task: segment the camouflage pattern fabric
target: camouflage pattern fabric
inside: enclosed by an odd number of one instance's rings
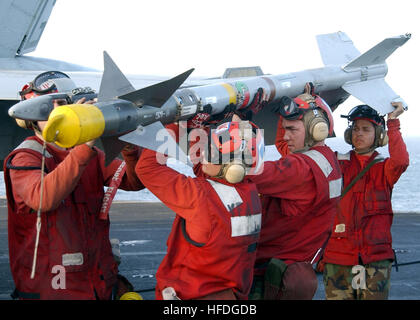
[[[285,262],[279,259],[273,258],[268,262],[260,266],[260,268],[266,268],[264,274],[265,275],[254,275],[253,283],[250,292],[248,296],[249,300],[260,300],[267,299],[272,300],[281,291],[282,283],[282,279],[285,272],[288,266]]]
[[[390,277],[392,264],[392,260],[383,260],[360,266],[347,266],[331,264],[326,263],[323,276],[326,298],[328,300],[384,300],[388,299],[390,284]]]
[[[253,283],[251,289],[249,296],[248,295],[249,300],[263,300],[264,296],[264,276],[260,276],[254,275]]]

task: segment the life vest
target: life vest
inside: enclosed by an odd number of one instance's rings
[[[327,263],[331,263],[343,265],[356,265],[361,263],[365,264],[376,261],[387,259],[393,259],[391,228],[393,217],[391,198],[392,188],[387,181],[384,172],[385,159],[375,151],[367,162],[379,159],[352,187],[341,200],[335,220],[331,238],[328,243],[323,260]],[[343,172],[344,186],[348,185],[362,169],[353,151],[346,154],[336,154]]]
[[[156,274],[157,282],[156,295],[158,299],[162,299],[161,291],[167,287],[173,287],[180,299],[196,299],[231,288],[238,299],[246,299],[251,288],[257,243],[261,226],[261,205],[255,185],[248,182],[244,182],[233,185],[221,183],[210,179],[196,178],[204,180],[208,188],[205,199],[200,199],[204,208],[199,214],[211,214],[213,229],[207,243],[198,243],[189,238],[185,228],[185,220],[177,215],[174,221],[173,228],[168,240],[168,251],[161,264]]]
[[[256,274],[263,274],[268,262],[272,258],[281,259],[287,263],[300,262],[311,262],[320,248],[324,245],[331,231],[333,221],[341,192],[342,184],[341,172],[335,154],[327,147],[315,147],[305,152],[293,155],[303,159],[309,165],[314,181],[314,188],[312,194],[300,194],[298,200],[294,200],[265,196],[262,199],[264,216],[260,240],[257,252]],[[313,201],[306,212],[299,212],[303,209],[297,205],[300,201],[307,203]],[[319,259],[319,255],[315,260]]]
[[[42,153],[42,146],[36,137],[29,137],[5,158],[4,170],[8,207],[8,225],[10,262],[11,272],[15,283],[17,296],[24,299],[109,299],[114,285],[116,281],[117,265],[113,257],[109,236],[109,219],[103,220],[99,219],[99,213],[104,193],[103,178],[98,155],[88,163],[75,189],[61,202],[58,208],[52,211],[41,213],[42,226],[40,234],[35,275],[34,279],[30,279],[35,244],[37,215],[34,210],[22,203],[16,203],[13,197],[13,184],[10,180],[10,170],[25,170],[24,166],[19,168],[11,166],[11,159],[19,152],[31,153],[40,159],[41,165]],[[54,155],[54,149],[47,147],[45,154],[45,166],[47,172],[52,172],[59,164]],[[54,278],[61,271],[65,271],[65,288],[54,282]],[[26,168],[28,170],[41,168]]]

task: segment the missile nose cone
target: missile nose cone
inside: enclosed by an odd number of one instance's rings
[[[15,118],[14,114],[14,110],[12,108],[14,107],[10,108],[9,107],[8,114],[9,116]]]
[[[10,117],[26,120],[43,121],[47,120],[49,115],[53,108],[52,104],[49,100],[45,100],[37,98],[28,100],[22,101],[9,108],[8,113]]]
[[[22,108],[21,102],[19,102],[11,107],[8,111],[9,116],[13,118],[18,118],[22,119],[21,117],[25,114],[24,109],[25,111],[24,105]]]

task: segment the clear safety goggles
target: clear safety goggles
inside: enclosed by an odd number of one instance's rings
[[[23,101],[36,96],[42,95],[55,92],[62,92],[71,90],[75,88],[74,82],[65,73],[58,71],[49,71],[40,74],[32,81],[25,85],[19,93]]]

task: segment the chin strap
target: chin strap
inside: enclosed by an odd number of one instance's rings
[[[293,153],[292,151],[293,154],[299,153],[303,153],[307,151],[311,148],[311,146],[305,145],[305,147],[301,149],[297,150],[296,149]]]
[[[43,144],[42,153],[41,174],[40,189],[41,187],[40,194],[40,201],[39,206],[37,211],[36,232],[36,239],[34,249],[33,261],[32,265],[32,269],[30,278],[34,280],[36,266],[37,254],[38,249],[40,232],[41,228],[41,217],[42,205],[44,186],[44,177],[45,161],[46,141],[44,140]]]
[[[354,148],[354,147],[353,145],[353,149],[357,154],[361,155],[366,154],[370,152],[375,150],[376,148],[373,144],[372,146],[366,149],[365,149],[358,151]]]
[[[34,279],[35,275],[37,256],[37,254],[39,243],[40,232],[42,223],[41,220],[42,205],[44,190],[44,180],[45,162],[46,142],[47,141],[43,140],[42,155],[41,169],[40,192],[40,201],[39,206],[37,211],[36,232],[36,238],[35,242],[33,260],[31,274],[29,278]],[[57,131],[54,138],[53,143],[56,139],[58,134],[58,131]]]

